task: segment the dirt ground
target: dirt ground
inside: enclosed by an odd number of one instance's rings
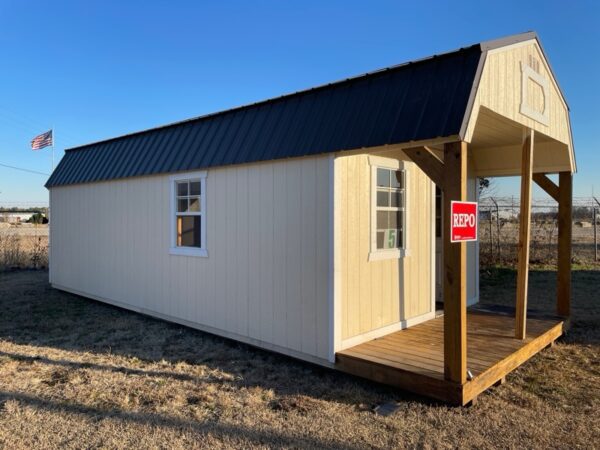
[[[470,408],[455,408],[278,355],[51,289],[45,271],[15,271],[0,274],[0,448],[214,448],[282,447],[375,448],[592,448],[600,442],[600,294],[600,270],[577,270],[573,273],[574,301],[572,330],[553,349],[545,350],[508,377],[507,383],[482,395],[477,405]],[[481,273],[483,302],[511,304],[514,292],[514,270],[496,270]],[[555,273],[547,271],[531,272],[531,308],[553,310]],[[379,416],[370,409],[376,404],[399,401],[399,411],[388,417]]]

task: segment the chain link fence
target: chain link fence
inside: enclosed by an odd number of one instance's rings
[[[490,196],[481,198],[479,202],[479,228],[480,262],[482,266],[505,265],[515,265],[518,257],[518,244],[520,205],[518,197],[496,197]],[[598,235],[600,224],[600,204],[595,197],[573,197],[573,264],[595,264],[599,263]],[[532,204],[530,262],[534,264],[554,264],[557,258],[558,218],[558,206],[553,200],[533,199]]]

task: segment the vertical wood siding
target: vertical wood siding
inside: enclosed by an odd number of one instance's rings
[[[327,360],[329,350],[329,308],[328,304],[330,217],[330,186],[329,157],[317,157],[209,170],[206,182],[207,208],[207,242],[208,258],[170,255],[170,192],[168,176],[156,176],[52,188],[50,193],[52,213],[51,232],[52,247],[50,273],[53,285],[139,310],[223,331],[227,335],[247,337],[249,342],[270,348],[289,349],[291,354]]]
[[[569,126],[568,110],[560,94],[553,81],[553,77],[545,63],[545,59],[536,43],[530,43],[511,46],[488,53],[473,107],[473,117],[476,117],[480,106],[484,106],[525,126],[541,132],[563,143],[570,145],[571,136]],[[539,73],[549,81],[549,98],[545,99],[548,104],[550,122],[547,126],[520,113],[520,108],[522,91],[521,86],[521,62],[527,63],[529,55],[534,56],[539,62]],[[540,90],[531,89],[529,93],[531,104],[543,104],[543,97]],[[475,125],[475,120],[470,121],[465,140],[470,141],[473,136]]]
[[[409,255],[402,258],[369,261],[371,225],[371,169],[367,154],[337,157],[335,163],[338,167],[336,173],[342,178],[335,183],[341,189],[340,228],[340,264],[341,338],[344,340],[416,317],[432,311],[432,261],[434,257],[432,245],[432,181],[415,165],[410,162],[408,170],[407,199],[408,243]]]

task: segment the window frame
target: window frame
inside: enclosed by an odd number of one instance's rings
[[[370,223],[370,250],[368,260],[373,261],[389,259],[398,259],[410,255],[409,245],[408,247],[409,237],[408,221],[407,219],[409,208],[409,189],[408,189],[410,177],[409,162],[403,161],[371,155],[369,155],[370,175],[370,214],[371,218]],[[403,210],[402,219],[402,241],[403,247],[391,249],[377,249],[377,242],[377,169],[384,169],[394,171],[402,171],[404,178],[404,206],[398,210]]]
[[[199,171],[195,172],[188,172],[170,176],[169,178],[170,190],[169,188],[170,196],[170,220],[169,254],[176,255],[203,257],[208,257],[207,243],[206,220],[207,211],[206,204],[206,185],[207,171]],[[201,247],[197,247],[177,246],[177,219],[178,215],[177,208],[177,203],[178,199],[177,192],[177,183],[183,181],[200,181],[200,211],[196,212],[188,212],[181,215],[188,216],[200,216],[200,233]]]

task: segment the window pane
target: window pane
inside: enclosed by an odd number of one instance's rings
[[[196,196],[201,195],[201,185],[200,181],[192,181],[194,182],[190,182],[189,190],[190,189],[189,195],[191,195]]]
[[[400,212],[391,211],[389,212],[388,213],[388,228],[398,228],[399,221],[400,219],[399,214],[400,216]]]
[[[406,215],[406,211],[400,211],[398,217],[398,225],[399,229],[398,238],[398,247],[404,248],[404,228],[405,222],[403,221],[407,218],[404,216]]]
[[[404,176],[403,171],[393,171],[391,175],[391,187],[397,188],[401,188],[404,187],[403,174]]]
[[[177,196],[187,196],[188,194],[188,182],[186,181],[182,182],[177,182]]]
[[[184,247],[201,247],[201,242],[200,238],[201,230],[201,216],[177,216],[177,245]]]
[[[189,200],[189,211],[192,212],[199,212],[201,207],[200,204],[200,197],[190,197]]]
[[[377,186],[389,187],[390,185],[390,170],[379,168],[377,170]]]
[[[188,208],[188,199],[186,198],[182,198],[184,199],[177,199],[177,212],[187,212]]]
[[[399,191],[394,191],[396,192],[391,192],[391,202],[390,206],[395,207],[403,207],[404,205],[403,196],[403,192]]]
[[[378,231],[376,234],[377,242],[377,248],[379,249],[383,249],[384,241],[384,234],[386,234],[382,231]]]
[[[384,240],[384,248],[388,249],[392,249],[397,247],[397,240],[398,230],[396,229],[388,229],[385,231]]]
[[[378,190],[377,193],[377,206],[384,207],[388,207],[389,205],[389,191],[382,191]]]
[[[384,230],[388,228],[388,211],[377,211],[377,218],[376,216],[377,228],[379,230]]]

